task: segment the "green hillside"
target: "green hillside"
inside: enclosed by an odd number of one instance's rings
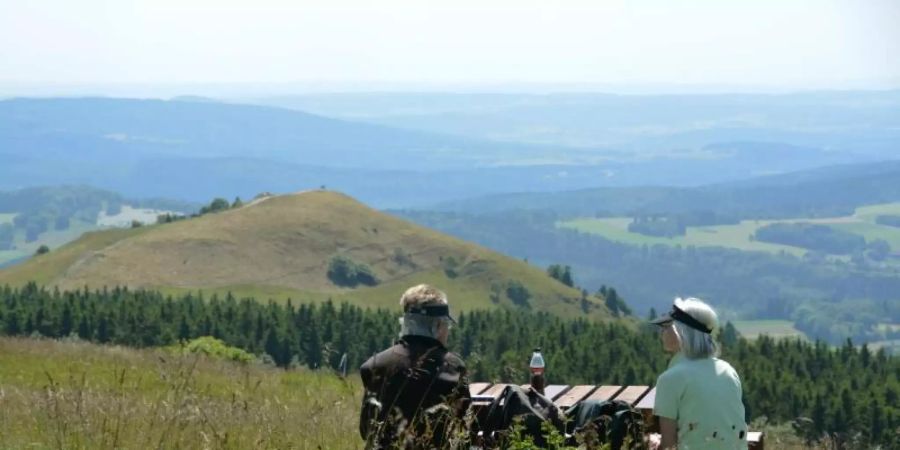
[[[88,233],[70,244],[0,272],[0,283],[20,285],[30,281],[66,289],[122,285],[134,288],[151,288],[173,293],[196,290],[223,292],[265,298],[317,301],[331,298],[364,306],[396,308],[397,299],[406,287],[423,282],[432,283],[447,291],[454,306],[460,309],[507,307],[517,305],[569,317],[584,315],[586,311],[598,318],[610,316],[598,298],[581,301],[581,292],[551,279],[539,268],[377,211],[341,194],[324,191],[310,191],[302,193],[263,198],[237,209],[162,225]],[[380,282],[376,285],[351,288],[336,285],[328,276],[329,264],[336,255],[367,266]],[[529,298],[514,304],[506,289],[516,281],[526,288]]]
[[[244,365],[194,356],[178,356],[162,350],[139,350],[81,343],[1,337],[0,342],[0,378],[4,405],[0,430],[0,449],[101,449],[202,448],[234,449],[265,448],[317,449],[326,448],[357,448],[360,442],[356,431],[361,389],[356,376],[344,380],[327,371],[285,370],[254,364]]]

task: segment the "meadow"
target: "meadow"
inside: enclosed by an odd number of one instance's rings
[[[804,333],[795,328],[793,322],[786,320],[740,320],[731,322],[742,336],[750,340],[758,338],[761,335],[766,335],[773,338],[799,338],[804,340],[808,339]]]
[[[361,386],[354,376],[344,379],[329,371],[285,370],[257,363],[244,364],[210,358],[196,354],[180,355],[160,349],[135,350],[116,346],[101,346],[74,341],[2,337],[0,345],[0,449],[143,449],[147,448],[234,449],[266,448],[299,449],[358,448],[361,444],[357,431]]]
[[[576,219],[560,223],[559,226],[600,235],[608,239],[619,242],[636,245],[654,245],[658,244],[688,246],[717,246],[726,247],[749,251],[764,251],[772,253],[783,251],[798,255],[805,253],[804,249],[790,246],[753,241],[749,238],[758,228],[773,221],[744,221],[736,225],[725,225],[702,227],[688,227],[685,235],[670,238],[651,236],[628,231],[628,226],[633,220],[629,217],[618,217],[614,218],[588,218]]]
[[[164,348],[143,349],[91,344],[70,338],[62,340],[0,337],[0,449],[144,449],[148,448],[231,449],[360,449],[363,443],[357,434],[358,412],[362,388],[355,373],[343,379],[330,370],[311,371],[304,368],[281,369],[258,362],[240,363],[199,354],[183,354]],[[768,448],[791,449],[807,448],[788,424],[772,424],[763,418],[750,425],[754,429],[764,431]],[[819,448],[837,448],[832,442],[824,441]],[[535,449],[524,442],[514,448]]]
[[[749,251],[762,251],[772,253],[785,252],[800,256],[806,253],[805,249],[791,246],[755,241],[750,237],[761,227],[775,223],[791,223],[806,222],[826,225],[861,235],[869,242],[878,239],[882,239],[888,242],[892,249],[900,251],[900,228],[876,224],[874,219],[879,215],[900,215],[900,203],[887,203],[857,208],[853,215],[841,217],[809,219],[802,218],[778,220],[745,220],[735,225],[688,227],[685,235],[670,238],[650,236],[627,231],[632,218],[628,217],[600,218],[581,218],[558,223],[557,226],[600,235],[614,241],[637,245],[653,245],[657,244],[689,246],[717,246]]]

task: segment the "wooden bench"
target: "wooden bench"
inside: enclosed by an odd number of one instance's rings
[[[658,433],[658,422],[653,414],[653,406],[657,390],[648,386],[590,385],[547,385],[543,394],[562,410],[566,410],[582,400],[595,400],[599,401],[614,400],[624,401],[642,413],[649,431]],[[477,408],[489,405],[498,398],[508,384],[482,383],[470,383],[470,393],[473,398],[473,406]],[[763,432],[747,432],[749,450],[764,450]],[[528,390],[528,384],[521,387]]]

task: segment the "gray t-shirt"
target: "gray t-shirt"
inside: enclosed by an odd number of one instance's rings
[[[747,450],[747,432],[740,379],[733,367],[725,361],[715,358],[691,360],[678,353],[671,362],[668,369],[657,378],[654,415],[676,420],[678,429],[678,450],[723,449]]]

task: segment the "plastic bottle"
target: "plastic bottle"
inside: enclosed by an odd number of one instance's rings
[[[532,354],[529,366],[531,373],[531,380],[530,384],[533,389],[541,394],[544,394],[545,381],[544,377],[545,365],[544,358],[540,352],[540,348],[535,348]]]

